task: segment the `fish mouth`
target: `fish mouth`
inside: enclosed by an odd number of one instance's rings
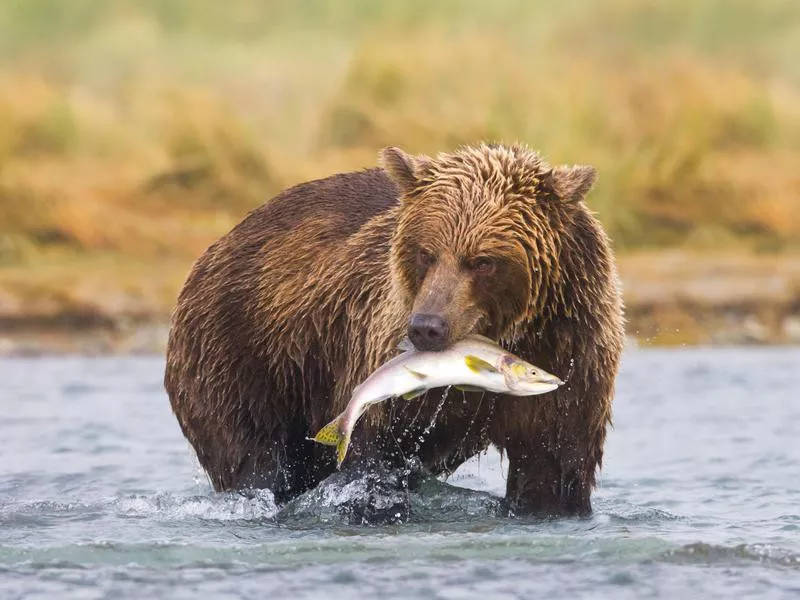
[[[546,393],[558,389],[563,383],[559,378],[537,378],[536,380],[519,383],[508,386],[512,394],[521,396],[530,395],[536,395]]]
[[[530,384],[534,386],[538,386],[549,387],[548,391],[554,390],[561,386],[565,383],[562,379],[550,373],[543,372],[535,378]]]
[[[552,385],[556,387],[559,387],[565,383],[563,380],[554,375],[548,374],[547,376],[543,376],[538,382],[547,385]]]
[[[559,388],[561,384],[550,382],[546,382],[543,380],[531,383],[527,383],[515,386],[514,388],[510,388],[510,394],[516,396],[534,396],[551,392]]]

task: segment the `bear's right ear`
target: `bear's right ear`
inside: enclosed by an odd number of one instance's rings
[[[597,171],[593,166],[580,165],[574,166],[563,166],[552,168],[546,176],[549,186],[563,202],[577,202],[583,200],[594,185],[597,179]]]
[[[427,160],[423,157],[414,157],[395,147],[386,147],[379,154],[379,164],[400,189],[401,193],[405,195],[413,192],[420,185],[420,180],[427,165]]]

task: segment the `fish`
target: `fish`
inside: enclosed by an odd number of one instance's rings
[[[397,348],[403,353],[386,362],[355,388],[352,396],[345,410],[310,439],[321,444],[336,447],[337,469],[341,467],[348,450],[352,432],[358,420],[371,405],[393,398],[411,400],[434,388],[452,386],[465,391],[486,391],[516,396],[531,396],[553,391],[564,383],[559,378],[509,352],[487,337],[472,333],[443,351],[417,351],[406,337]]]

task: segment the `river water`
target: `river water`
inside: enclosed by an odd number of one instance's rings
[[[160,357],[3,359],[0,371],[0,598],[352,598],[487,598],[800,597],[800,349],[735,349],[626,350],[615,405],[615,428],[609,434],[604,467],[591,518],[544,521],[503,517],[496,501],[504,486],[504,462],[494,450],[472,460],[450,477],[449,485],[431,480],[412,496],[412,522],[384,527],[353,526],[337,516],[337,494],[312,494],[279,511],[268,492],[245,496],[213,493],[179,430],[162,387],[163,362]]]

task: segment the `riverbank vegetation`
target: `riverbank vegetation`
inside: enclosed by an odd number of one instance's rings
[[[280,188],[306,179],[374,165],[379,148],[394,144],[413,152],[436,152],[480,140],[519,141],[537,148],[553,163],[593,163],[601,177],[590,199],[622,255],[678,248],[684,256],[701,257],[708,252],[756,255],[766,261],[800,252],[800,64],[797,60],[800,5],[792,0],[678,0],[671,2],[622,0],[545,2],[514,0],[375,3],[370,1],[142,0],[9,0],[0,4],[0,316],[21,316],[34,309],[56,315],[96,304],[109,313],[166,315],[194,256]]]

